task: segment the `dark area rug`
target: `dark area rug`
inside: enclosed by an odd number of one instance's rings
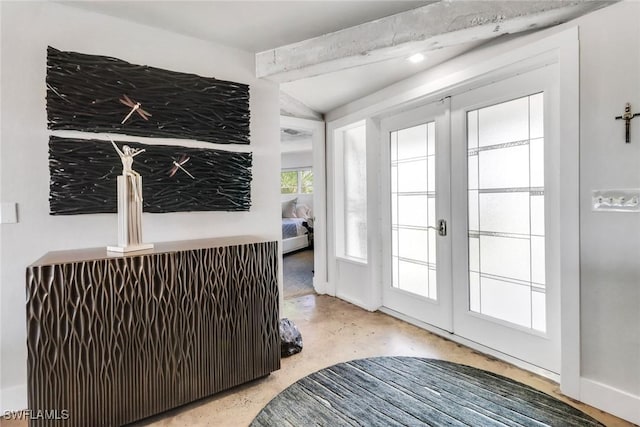
[[[531,387],[496,374],[467,366],[439,360],[405,357],[380,357],[352,361],[335,365],[307,376],[287,388],[266,405],[253,421],[251,426],[440,426],[603,426],[599,422],[573,407]]]
[[[314,254],[313,249],[306,249],[290,253],[283,256],[283,264],[284,298],[291,298],[310,294],[314,292],[313,284]]]

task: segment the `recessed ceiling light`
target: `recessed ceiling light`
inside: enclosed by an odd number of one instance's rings
[[[408,58],[408,60],[412,63],[418,63],[424,60],[425,58],[425,56],[421,53],[416,53]]]

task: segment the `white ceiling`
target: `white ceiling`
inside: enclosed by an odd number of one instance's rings
[[[289,153],[311,151],[312,149],[312,138],[313,134],[311,131],[304,129],[295,129],[287,127],[281,127],[280,131],[281,153]]]
[[[289,140],[285,141],[281,140],[280,150],[281,148],[281,154],[288,153],[304,153],[312,151],[312,139],[298,139],[296,140]]]
[[[63,4],[144,24],[169,30],[178,33],[234,47],[255,53],[318,36],[426,5],[434,1],[403,1],[387,0],[351,1],[268,1],[141,1],[61,1]],[[281,89],[320,113],[325,113],[348,102],[359,98],[450,58],[474,46],[463,45],[458,47],[431,52],[425,62],[418,64],[411,64],[403,60],[393,60],[283,84]]]
[[[256,53],[304,40],[423,6],[435,1],[399,1],[393,0],[343,1],[319,0],[261,1],[166,1],[144,0],[118,1],[74,1],[58,0],[63,4],[163,29]],[[402,58],[395,59],[282,84],[282,90],[322,114],[364,96],[479,46],[483,42],[472,42],[428,52],[426,61],[414,65]]]
[[[313,110],[323,113],[370,94],[391,84],[450,59],[487,42],[486,40],[460,44],[424,53],[425,60],[415,65],[404,58],[397,58],[364,66],[321,75],[309,78],[281,84],[281,90],[302,102]]]
[[[435,1],[397,1],[393,0],[345,1],[308,1],[304,0],[292,1],[170,1],[135,0],[131,1],[59,1],[67,5],[124,19],[147,25],[166,29],[178,33],[231,46],[254,53],[267,50],[339,30],[422,6]]]

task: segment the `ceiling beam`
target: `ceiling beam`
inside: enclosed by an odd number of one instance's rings
[[[490,39],[505,34],[511,34],[556,25],[618,1],[477,1],[443,0],[415,9],[317,37],[256,54],[256,76],[279,82],[288,82],[399,57],[407,57],[416,52],[423,52],[473,41]]]
[[[298,118],[320,121],[324,121],[324,117],[322,113],[317,112],[295,98],[280,90],[280,115]]]

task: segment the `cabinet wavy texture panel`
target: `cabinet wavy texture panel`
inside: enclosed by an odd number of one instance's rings
[[[186,211],[249,211],[251,204],[252,154],[213,149],[191,148],[182,146],[154,145],[129,142],[117,142],[121,150],[123,144],[146,151],[135,157],[133,169],[142,175],[143,207],[144,212],[159,213]],[[50,136],[49,149],[50,191],[50,212],[54,215],[105,213],[117,213],[117,176],[123,172],[120,158],[109,141],[65,138]],[[175,167],[173,162],[188,158],[183,165],[184,170]],[[171,176],[172,168],[176,172]]]
[[[280,367],[280,352],[277,275],[277,241],[47,265],[34,265],[27,269],[28,374],[30,410],[68,410],[68,419],[53,421],[42,419],[30,420],[30,426],[120,426],[167,410],[266,375]]]
[[[80,131],[118,133],[138,136],[189,139],[222,144],[250,144],[250,126],[249,85],[190,74],[165,70],[148,66],[131,64],[117,58],[63,51],[48,46],[47,55],[47,106],[48,128],[54,130],[76,130]],[[125,119],[136,103],[140,103],[140,111]]]

